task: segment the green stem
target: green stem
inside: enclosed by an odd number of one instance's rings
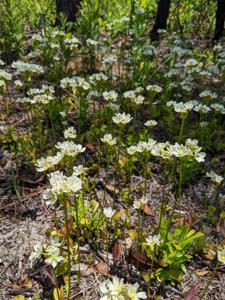
[[[180,206],[182,191],[182,184],[183,168],[183,161],[181,161],[180,172],[179,180],[178,193],[176,195],[174,204],[172,210],[171,216],[170,216],[168,225],[166,231],[165,238],[164,240],[162,249],[164,249],[164,247],[167,241],[168,233],[172,223],[172,221],[174,214],[178,201],[179,201],[179,206]],[[180,211],[179,209],[179,213],[180,215]]]
[[[181,127],[180,130],[179,139],[179,143],[181,143],[183,135],[184,128],[185,118],[186,117],[182,117]]]
[[[71,278],[71,271],[70,273],[71,267],[71,263],[70,246],[70,237],[69,230],[68,215],[67,206],[67,202],[68,201],[64,200],[64,215],[66,230],[66,235],[67,251],[68,265],[67,269],[68,281],[67,299],[69,300],[70,296],[70,292]]]
[[[144,164],[145,162],[144,169],[144,196],[146,196],[147,190],[147,178],[148,164],[148,156],[146,152],[145,156],[145,160]]]
[[[75,199],[75,203],[76,219],[77,235],[77,252],[78,268],[79,268],[78,271],[78,282],[80,282],[80,250],[79,252],[80,246],[80,234],[79,217],[79,213],[78,209],[79,209],[78,203],[76,197]]]

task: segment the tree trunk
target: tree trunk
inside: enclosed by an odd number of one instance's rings
[[[166,29],[167,27],[167,18],[168,20],[170,6],[171,0],[159,0],[158,6],[157,13],[156,21],[153,27],[151,34],[151,40],[154,41],[159,40],[158,28],[159,29]]]
[[[60,23],[60,14],[63,14],[68,22],[75,22],[76,20],[76,16],[79,10],[79,7],[82,0],[56,0],[56,25],[59,25]]]
[[[216,24],[215,31],[213,39],[214,41],[218,41],[222,36],[224,28],[225,18],[225,0],[218,0],[216,16]]]

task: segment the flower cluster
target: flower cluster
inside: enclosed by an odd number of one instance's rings
[[[123,112],[124,113],[117,113],[115,116],[114,115],[112,119],[115,124],[120,125],[124,125],[128,123],[132,120],[132,116],[131,118],[130,114],[127,114]]]
[[[12,63],[12,67],[16,69],[16,74],[18,75],[27,76],[25,75],[31,76],[36,74],[40,74],[44,73],[44,70],[42,66],[36,64],[26,63],[21,61],[17,61]]]
[[[114,139],[111,134],[105,134],[101,140],[102,142],[109,145],[110,146],[116,145],[117,141],[115,137]]]
[[[45,200],[53,202],[53,203],[60,199],[65,195],[75,194],[81,190],[82,188],[82,180],[77,176],[77,172],[73,173],[71,176],[67,176],[63,174],[63,173],[59,171],[55,171],[49,175],[50,188],[44,191],[43,197],[44,199]],[[46,202],[49,203],[51,202]]]
[[[133,284],[133,285],[128,283],[124,283],[124,280],[114,276],[112,279],[112,281],[108,279],[101,283],[99,288],[100,288],[101,297],[100,300],[132,300],[147,299],[147,296],[145,292],[139,292],[139,287],[138,283]]]
[[[219,184],[224,180],[223,176],[219,175],[217,175],[213,170],[211,171],[206,173],[206,176],[211,179],[211,181],[217,184]]]

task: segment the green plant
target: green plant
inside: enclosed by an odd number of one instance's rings
[[[153,238],[150,241],[146,240],[147,242],[143,244],[143,247],[146,252],[147,256],[151,259],[153,266],[158,264],[161,267],[156,267],[155,273],[157,278],[160,282],[169,281],[173,284],[177,282],[181,282],[183,273],[186,272],[186,264],[192,257],[192,250],[193,242],[203,236],[204,234],[196,231],[188,226],[177,227],[171,231],[167,235],[167,228],[169,225],[169,221],[163,218],[161,229],[159,235],[160,239]]]

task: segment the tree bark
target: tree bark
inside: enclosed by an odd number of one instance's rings
[[[166,29],[167,27],[167,21],[169,14],[171,0],[159,0],[158,6],[157,13],[156,21],[151,32],[151,40],[154,41],[159,40],[158,28],[159,29]]]
[[[79,10],[80,2],[81,4],[82,0],[56,0],[56,25],[60,25],[60,14],[62,13],[65,17],[67,22],[75,22],[76,20],[76,16]]]
[[[216,19],[216,24],[215,31],[213,39],[213,41],[218,41],[222,36],[224,28],[225,18],[225,0],[218,0],[217,6]]]

